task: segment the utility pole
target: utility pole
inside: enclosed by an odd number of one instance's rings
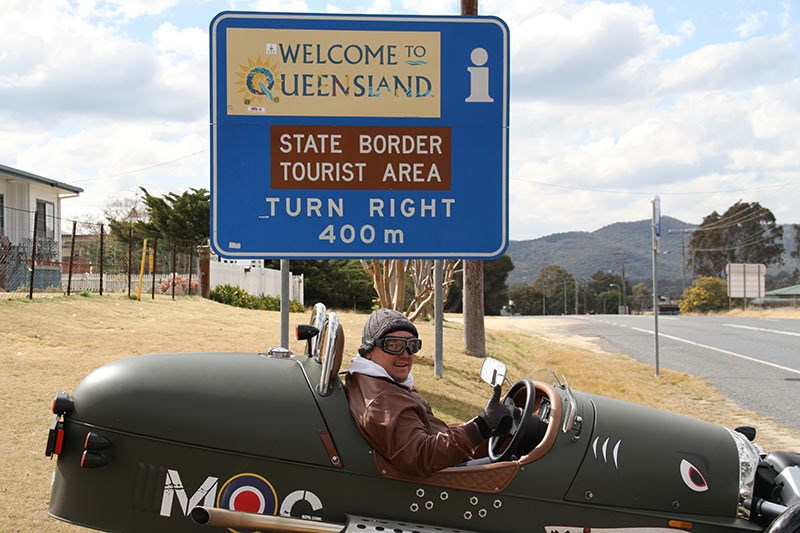
[[[480,356],[485,356],[484,294],[483,271],[483,264],[481,260],[463,260],[463,289],[462,306],[465,350],[469,355]],[[461,0],[461,16],[478,15],[478,0]]]
[[[678,229],[676,230],[668,230],[668,234],[680,233],[681,237],[681,243],[682,265],[682,295],[686,292],[686,265],[685,242],[685,235],[693,232],[693,229]]]
[[[622,286],[622,305],[625,311],[625,314],[627,314],[627,300],[626,291],[625,268],[625,258],[626,252],[614,252],[614,256],[620,256],[621,264]]]

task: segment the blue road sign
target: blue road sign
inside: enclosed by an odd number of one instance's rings
[[[224,12],[211,21],[211,243],[216,254],[231,258],[492,258],[503,254],[508,244],[508,135],[509,35],[504,21],[493,17],[446,17],[319,15]]]

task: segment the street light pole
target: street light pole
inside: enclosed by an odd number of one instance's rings
[[[577,282],[576,280],[575,287],[575,315],[579,315],[579,287]],[[585,301],[584,304],[585,306]]]
[[[620,289],[621,289],[619,284],[614,283],[610,283],[609,286],[612,287],[617,287],[618,291],[618,314],[620,314],[622,309],[622,302]]]

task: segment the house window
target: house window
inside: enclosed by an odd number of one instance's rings
[[[37,230],[37,237],[51,239],[55,239],[55,220],[54,203],[37,199],[36,204]]]
[[[5,228],[4,205],[4,195],[0,193],[0,236],[1,236],[5,235]]]

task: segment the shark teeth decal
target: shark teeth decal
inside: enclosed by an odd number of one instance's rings
[[[592,449],[595,459],[599,459],[601,453],[603,462],[609,464],[613,459],[613,465],[615,469],[619,470],[619,452],[622,441],[621,439],[614,441],[610,438],[607,438],[600,444],[601,437],[597,436],[592,443]],[[600,449],[598,452],[598,445],[600,445]]]

